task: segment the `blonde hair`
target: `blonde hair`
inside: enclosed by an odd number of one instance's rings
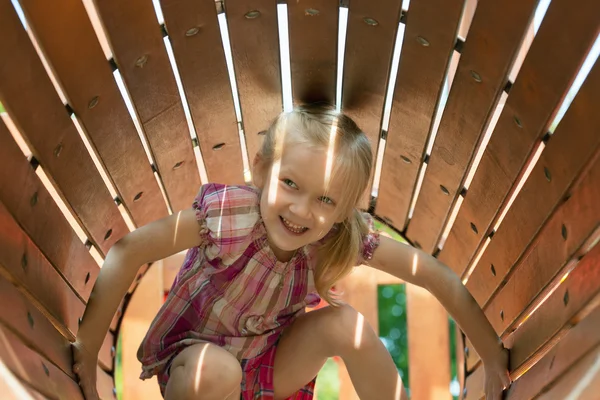
[[[317,263],[314,277],[317,290],[321,297],[334,306],[340,304],[331,290],[335,283],[348,274],[356,264],[362,244],[363,235],[367,233],[368,229],[360,213],[356,208],[369,183],[373,161],[371,146],[368,139],[351,118],[337,111],[332,107],[321,104],[297,106],[292,112],[282,114],[276,118],[266,132],[260,155],[263,162],[263,168],[270,168],[281,156],[284,135],[291,134],[289,140],[326,149],[333,145],[330,180],[339,179],[344,183],[344,196],[337,205],[338,215],[344,219],[317,249]]]

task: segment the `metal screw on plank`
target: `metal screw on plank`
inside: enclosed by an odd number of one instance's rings
[[[198,27],[194,27],[189,29],[188,29],[185,34],[188,38],[189,37],[196,35],[199,31],[199,29]]]
[[[30,312],[28,310],[27,315],[27,319],[29,324],[32,329],[34,328],[34,321],[32,316]]]
[[[546,167],[544,167],[544,174],[546,178],[548,181],[549,183],[552,179],[551,174],[548,168]]]
[[[319,14],[320,12],[321,11],[311,8],[305,10],[305,16],[315,16]]]
[[[563,302],[565,306],[567,306],[569,302],[569,295],[568,288],[565,292],[563,299]]]
[[[514,116],[514,121],[519,128],[522,128],[522,124],[520,120],[517,116]]]
[[[493,264],[491,264],[491,272],[493,276],[496,276],[496,272],[495,268]]]
[[[472,229],[474,233],[478,234],[478,230],[475,224],[474,223],[470,223],[471,229]]]
[[[115,346],[112,346],[111,349],[111,358],[115,358],[114,357],[116,353],[116,351]]]
[[[417,36],[416,40],[422,45],[422,46],[427,47],[430,45],[429,41],[421,36]]]
[[[504,320],[504,314],[502,309],[500,312],[500,317],[503,322]]]
[[[440,184],[440,188],[445,195],[449,195],[449,191],[448,190],[445,186],[441,185]]]
[[[563,224],[561,228],[561,234],[564,240],[567,240],[568,234],[566,226]]]
[[[469,347],[465,347],[464,352],[465,356],[468,358],[469,358],[470,352]]]
[[[36,205],[38,201],[38,193],[36,190],[30,199],[30,206],[32,207]]]
[[[482,79],[480,75],[475,71],[471,70],[470,73],[472,77],[476,82],[481,83],[482,81]]]
[[[181,162],[178,162],[174,165],[172,169],[175,170],[179,169],[184,163],[184,161],[179,161]]]
[[[80,325],[82,321],[82,317],[79,317],[78,320],[78,325]]]
[[[109,229],[106,233],[104,239],[105,241],[109,239],[112,235],[113,232],[112,229]]]
[[[89,281],[91,276],[89,272],[86,275],[85,279],[84,284],[87,284]]]
[[[217,150],[219,150],[223,148],[226,144],[224,143],[220,143],[215,145],[214,145],[212,149],[216,151]]]
[[[148,58],[148,56],[147,55],[143,55],[137,59],[135,63],[136,67],[143,68],[147,62]]]
[[[62,143],[59,143],[55,148],[53,152],[53,153],[55,157],[59,157],[62,151]]]
[[[21,266],[24,271],[27,272],[28,268],[28,259],[27,254],[23,254],[22,258],[21,259]]]
[[[413,162],[407,157],[402,155],[402,156],[399,157],[405,162],[405,163],[410,164]]]
[[[266,135],[267,131],[265,130],[258,132],[258,135],[264,135],[262,136]]]
[[[364,20],[365,23],[370,26],[375,26],[379,25],[379,23],[378,21],[374,19],[369,17],[365,17]]]
[[[46,374],[49,378],[50,374],[49,370],[46,365],[42,362],[42,366],[45,374]]]
[[[245,14],[245,18],[250,19],[254,19],[260,16],[260,11],[256,10],[252,10]]]
[[[99,96],[94,96],[96,97],[92,98],[88,104],[88,109],[92,109],[97,106],[97,105],[99,101]]]
[[[136,194],[133,200],[135,202],[139,201],[142,197],[143,196],[143,192],[138,192],[140,193]]]
[[[112,393],[113,391],[113,396],[116,397],[117,391],[115,387],[113,387]]]

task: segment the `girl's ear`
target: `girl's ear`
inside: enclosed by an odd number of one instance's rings
[[[253,184],[257,187],[261,189],[264,187],[265,179],[264,173],[265,169],[264,160],[260,154],[261,153],[257,153],[254,158],[252,168],[252,178]]]

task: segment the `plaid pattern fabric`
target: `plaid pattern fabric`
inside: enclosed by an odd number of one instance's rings
[[[260,372],[272,367],[272,359],[268,358],[269,363],[261,364],[267,356],[274,358],[276,344],[283,329],[307,308],[317,305],[320,300],[314,285],[313,273],[315,248],[310,245],[298,250],[289,262],[278,262],[268,243],[265,227],[260,216],[260,192],[254,187],[204,184],[193,204],[200,225],[201,245],[188,251],[183,265],[177,275],[166,300],[150,327],[138,350],[138,358],[142,365],[141,380],[157,374],[163,392],[168,378],[168,367],[175,356],[187,346],[205,342],[211,342],[227,350],[245,365],[250,366],[260,362]],[[363,259],[370,259],[378,242],[378,237],[374,232],[365,238],[362,253]],[[265,372],[257,374],[248,369],[244,380],[251,379],[253,388],[257,386],[256,379],[264,379]],[[267,384],[261,391],[269,391]],[[370,226],[373,221],[367,216]]]

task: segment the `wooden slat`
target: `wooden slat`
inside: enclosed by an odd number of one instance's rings
[[[527,372],[512,384],[506,399],[517,400],[532,398],[555,380],[560,378],[575,363],[595,348],[600,345],[600,335],[598,335],[598,326],[600,326],[600,308],[598,308],[575,327],[569,331],[567,335]],[[555,397],[562,400],[565,397]]]
[[[433,252],[441,235],[445,223],[457,196],[461,191],[465,173],[471,163],[489,118],[494,111],[497,102],[506,83],[509,70],[516,56],[537,2],[533,0],[513,0],[506,2],[483,2],[478,5],[461,57],[440,125],[411,222],[408,227],[407,237],[426,251]]]
[[[407,295],[407,318],[410,383],[411,397],[415,399],[452,399],[448,389],[450,384],[450,348],[448,315],[446,311],[436,298],[424,289],[413,285],[407,285],[406,289]]]
[[[600,390],[600,347],[589,354],[570,370],[557,382],[555,386],[539,397],[539,400],[551,400],[558,399],[597,400]]]
[[[53,362],[57,366],[66,374],[74,378],[72,371],[72,361],[70,343],[65,337],[61,335],[47,318],[21,293],[4,278],[0,276],[0,303],[4,305],[0,309],[0,325],[8,326],[15,332],[32,344],[36,351]]]
[[[48,259],[63,275],[84,300],[88,298],[99,271],[99,267],[83,244],[61,213],[56,204],[11,136],[3,122],[0,120],[0,200],[11,214],[32,239]]]
[[[64,0],[49,2],[41,2],[33,0],[25,0],[20,3],[27,16],[29,25],[36,34],[36,38],[61,85],[72,108],[86,130],[110,176],[123,202],[129,211],[135,223],[140,226],[167,215],[167,211],[161,192],[153,174],[139,137],[112,74],[111,68],[105,57],[82,2],[75,2]],[[137,193],[143,193],[141,198],[134,202]],[[91,108],[91,102],[96,98],[98,103]]]
[[[499,335],[510,330],[524,310],[535,305],[534,299],[543,297],[542,289],[553,279],[559,278],[565,273],[564,269],[569,267],[569,261],[582,255],[586,250],[585,241],[595,241],[596,232],[600,226],[600,208],[597,203],[600,196],[600,159],[599,159],[570,198],[558,208],[546,224],[506,283],[485,309],[488,318]],[[499,317],[502,310],[503,318]]]
[[[529,177],[483,255],[466,285],[480,305],[484,305],[510,271],[542,224],[565,195],[575,178],[593,155],[598,152],[600,137],[597,133],[600,128],[600,115],[597,111],[597,105],[600,98],[600,63],[597,63],[593,68],[534,168]],[[491,274],[491,265],[494,265],[495,275]]]
[[[522,326],[515,331],[509,340],[513,343],[511,351],[511,366],[513,370],[518,367],[526,369],[528,365],[523,365],[530,356],[549,341],[557,340],[582,319],[592,310],[600,305],[600,257],[600,245],[596,245],[579,263],[566,279],[546,301]]]
[[[115,387],[113,378],[99,367],[97,369],[97,388],[98,394],[101,400],[112,400],[116,399],[116,397],[114,389]]]
[[[342,94],[342,111],[352,118],[367,135],[371,143],[374,155],[378,155],[378,149],[385,98],[396,36],[399,23],[402,0],[382,0],[378,1],[364,0],[352,0],[349,7],[344,64],[344,70]],[[367,208],[371,193],[372,175],[361,208]]]
[[[77,383],[59,369],[47,359],[25,345],[17,336],[0,324],[0,359],[11,371],[16,376],[41,393],[50,398],[55,399],[83,400],[83,396]]]
[[[128,231],[119,211],[95,166],[66,110],[55,91],[10,1],[1,1],[0,6],[0,36],[7,39],[0,41],[0,53],[12,55],[0,58],[0,100],[25,138],[33,153],[57,185],[65,200],[89,234],[91,239],[105,253],[111,245]]]
[[[230,37],[244,129],[250,163],[262,144],[262,137],[257,134],[268,128],[269,124],[283,110],[280,63],[276,0],[228,0],[225,5]],[[252,19],[252,14],[245,16],[250,12],[257,11],[261,14]]]
[[[484,382],[485,374],[484,367],[481,365],[467,377],[466,381],[465,390],[463,391],[464,397],[462,398],[469,400],[478,400],[484,397]]]
[[[331,104],[335,104],[336,90],[337,62],[337,42],[339,18],[339,8],[337,3],[329,0],[310,0],[301,2],[295,1],[288,1],[288,16],[292,93],[295,104],[309,103],[319,101],[324,101]]]
[[[109,38],[114,55],[145,132],[169,199],[174,211],[189,208],[200,184],[200,180],[188,126],[180,97],[153,6],[151,1],[135,0],[124,2],[116,0],[95,2],[101,20]],[[207,162],[207,171],[213,180],[227,180],[231,172],[225,169],[215,171],[215,166]],[[184,162],[179,168],[173,169],[180,161]],[[198,131],[199,136],[204,135],[205,131]],[[215,114],[215,118],[221,119],[219,115]],[[200,127],[201,119],[196,123]],[[208,152],[203,147],[203,154]]]
[[[198,138],[200,148],[207,172],[209,181],[219,181],[226,184],[239,184],[244,182],[242,159],[237,124],[227,69],[216,12],[215,2],[211,0],[191,1],[161,0],[162,9],[177,64]],[[225,147],[213,151],[213,147],[225,142]],[[198,186],[192,196],[196,194]]]
[[[47,400],[49,399],[30,387],[24,382],[15,377],[10,371],[7,371],[0,380],[0,391],[3,395],[3,400],[21,400],[25,399],[30,400]]]
[[[109,331],[106,335],[99,353],[99,366],[104,370],[109,372],[113,370],[114,348],[115,340],[113,334]]]
[[[546,132],[561,102],[565,96],[598,32],[600,24],[596,16],[600,11],[600,3],[594,0],[582,1],[575,10],[569,0],[552,2],[508,97],[505,107],[483,156],[439,259],[459,274],[464,271],[479,245],[493,227],[492,223],[498,214],[501,206],[511,194],[510,190],[534,150]],[[476,226],[478,233],[472,231],[471,222]],[[552,62],[553,68],[548,68],[548,62]]]
[[[7,211],[4,205],[0,202],[0,274],[19,288],[23,288],[34,297],[29,299],[49,318],[66,337],[74,338],[78,328],[78,318],[83,315],[84,304],[77,296],[21,229]]]
[[[392,107],[376,208],[377,215],[387,218],[398,229],[404,229],[419,170],[429,135],[434,114],[441,91],[448,63],[454,48],[457,30],[463,7],[464,0],[435,0],[412,2],[410,9],[410,21],[406,26]]]

